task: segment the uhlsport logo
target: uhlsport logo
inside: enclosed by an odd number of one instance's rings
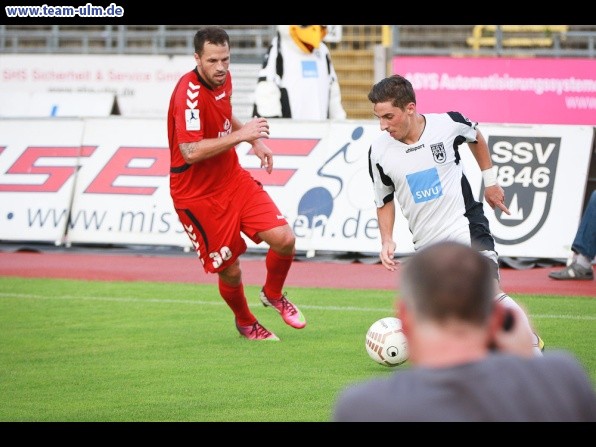
[[[515,245],[530,239],[538,232],[545,222],[550,211],[552,195],[561,145],[561,139],[552,137],[533,137],[489,136],[488,143],[491,153],[493,164],[497,169],[497,181],[504,190],[505,194],[505,203],[512,215],[508,215],[495,208],[496,223],[491,223],[491,230],[496,242],[505,245]],[[484,186],[481,187],[480,197],[484,196]]]

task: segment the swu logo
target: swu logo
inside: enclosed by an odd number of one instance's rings
[[[406,178],[415,203],[427,202],[428,201],[433,200],[443,195],[442,192],[442,188],[437,170],[433,166],[433,168],[407,175]]]

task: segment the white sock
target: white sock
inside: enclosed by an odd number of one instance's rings
[[[520,323],[526,325],[528,329],[532,332],[533,336],[533,348],[535,355],[540,356],[544,355],[539,345],[539,337],[534,331],[527,316],[525,312],[521,306],[511,298],[508,294],[504,293],[499,293],[495,298],[495,300],[501,302],[505,307],[510,308],[516,308],[521,310],[521,314],[524,318]]]

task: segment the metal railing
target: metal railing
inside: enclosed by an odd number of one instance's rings
[[[393,26],[391,53],[395,56],[401,55],[416,56],[514,56],[567,58],[571,57],[588,58],[596,57],[595,47],[596,39],[596,26],[590,31],[562,31],[554,32],[543,38],[521,38],[517,39],[518,44],[513,43],[515,39],[505,37],[502,29],[503,25],[497,25],[491,44],[483,46],[476,43],[473,35],[468,38],[466,46],[456,48],[452,47],[445,47],[431,45],[423,47],[414,47],[402,45],[400,33],[400,26]],[[552,43],[546,44],[547,40]]]
[[[176,55],[192,54],[195,26],[156,25],[143,27],[122,25],[68,26],[61,25],[35,26],[0,25],[0,54],[121,54]],[[444,56],[510,56],[579,57],[596,58],[596,26],[587,31],[552,32],[547,37],[552,40],[552,46],[507,46],[501,27],[506,25],[497,25],[491,45],[486,46],[472,45],[466,42],[466,37],[461,37],[463,26],[452,25],[439,27],[430,25],[419,31],[421,39],[411,38],[405,40],[405,30],[412,34],[412,28],[424,28],[424,26],[392,25],[390,51],[391,55]],[[276,32],[276,25],[224,25],[230,36],[235,62],[261,62]],[[438,27],[446,29],[443,33],[437,32]],[[449,37],[449,28],[453,33],[453,37]],[[474,37],[467,32],[469,38]]]
[[[67,54],[132,54],[155,55],[184,55],[193,54],[194,50],[193,40],[196,27],[186,29],[174,28],[168,25],[160,25],[138,29],[124,25],[89,26],[76,28],[53,25],[48,29],[32,26],[10,27],[0,24],[0,53]],[[245,26],[227,26],[235,61],[260,62],[275,33],[275,25]]]

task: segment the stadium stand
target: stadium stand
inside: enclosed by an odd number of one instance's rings
[[[366,95],[380,68],[389,66],[378,61],[380,56],[390,60],[391,56],[480,56],[575,57],[596,58],[596,25],[341,25],[341,40],[328,43],[340,83],[344,107],[350,119],[367,119],[371,117]],[[187,55],[193,52],[193,38],[197,25],[0,25],[0,54],[133,54],[156,55]],[[258,69],[276,31],[276,25],[222,25],[228,30],[234,50],[235,98],[238,117],[250,116],[250,106]]]
[[[504,47],[553,47],[555,41],[553,34],[558,33],[563,40],[569,27],[568,25],[502,25],[498,27],[495,25],[476,25],[473,31],[473,35],[466,40],[469,46],[475,50],[479,50],[481,46],[495,47],[496,48],[498,44]],[[497,34],[502,34],[499,41]]]

